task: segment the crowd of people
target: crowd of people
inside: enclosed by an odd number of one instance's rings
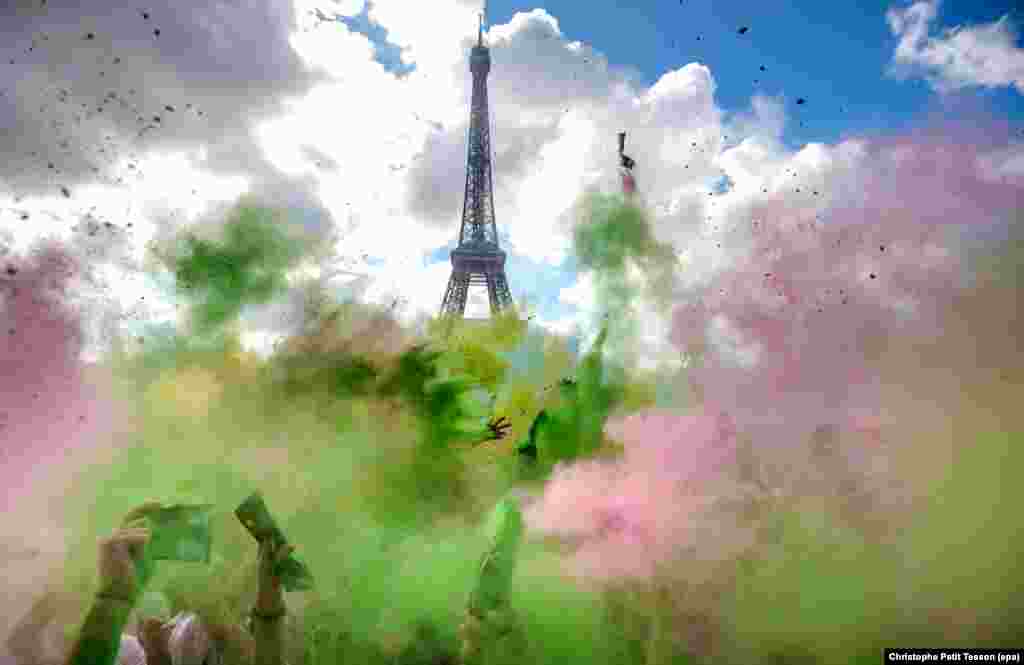
[[[282,565],[294,549],[279,537],[257,538],[259,546],[255,601],[243,625],[224,625],[188,610],[172,615],[168,601],[161,593],[146,590],[153,572],[153,555],[147,553],[153,530],[151,517],[165,506],[151,501],[128,512],[117,531],[99,542],[98,588],[76,638],[59,647],[65,654],[60,661],[46,654],[44,628],[55,621],[58,592],[45,593],[14,629],[7,646],[19,665],[178,665],[283,665],[288,655],[302,652],[287,643],[285,593],[289,583],[282,584]],[[517,478],[527,480],[543,477],[554,464],[591,453],[600,436],[602,419],[584,418],[582,413],[605,413],[615,398],[602,384],[601,350],[608,332],[605,328],[581,364],[578,379],[560,381],[561,408],[541,410],[523,440],[516,444]],[[459,632],[462,662],[478,663],[483,643],[500,643],[502,652],[519,650],[515,637],[521,640],[502,592],[485,607],[470,604]],[[498,554],[504,546],[486,552],[482,563],[480,584],[495,583],[501,588],[508,587],[508,565],[515,565]],[[486,441],[502,440],[511,426],[506,417],[489,419],[481,437]],[[434,426],[448,426],[451,419],[438,415],[443,397],[410,401],[427,403],[424,419]],[[450,662],[452,654],[442,654],[432,657],[415,662]],[[447,439],[449,432],[430,432],[426,435]],[[404,381],[417,388],[422,372],[412,372],[419,381]],[[421,360],[416,352],[407,357],[408,362]],[[401,372],[395,382],[403,385]]]
[[[63,665],[284,665],[286,641],[285,620],[287,613],[281,581],[276,572],[277,564],[290,554],[294,547],[269,539],[259,543],[255,602],[244,625],[217,625],[194,612],[184,611],[171,616],[169,603],[162,594],[146,591],[155,566],[146,551],[152,534],[146,516],[162,508],[160,503],[147,503],[129,512],[118,529],[99,543],[98,588],[76,638],[67,647]],[[12,632],[7,646],[19,665],[48,665],[43,628],[56,616],[59,601],[52,591],[40,598]]]
[[[130,511],[115,532],[99,541],[97,589],[75,635],[63,629],[71,619],[65,595],[53,590],[42,594],[9,635],[6,646],[18,665],[296,665],[304,650],[298,632],[287,628],[288,613],[283,591],[290,589],[283,565],[295,549],[276,538],[259,539],[254,601],[245,620],[231,626],[189,610],[173,613],[167,595],[148,588],[155,569],[152,547],[153,523],[149,516],[165,507],[151,501]],[[481,661],[483,643],[496,642],[501,652],[522,650],[513,638],[522,638],[506,600],[509,573],[514,563],[514,548],[506,540],[518,538],[522,525],[516,521],[501,529],[483,558],[479,581],[458,632],[459,642],[457,652],[440,644],[430,625],[418,625],[414,639],[395,662],[434,665],[475,664]]]

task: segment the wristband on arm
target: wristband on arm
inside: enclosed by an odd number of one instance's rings
[[[261,619],[265,621],[270,621],[277,620],[285,616],[287,612],[285,608],[283,608],[275,612],[267,613],[261,612],[254,608],[251,611],[251,617]]]
[[[134,600],[128,597],[122,596],[110,591],[104,591],[96,594],[96,599],[103,601],[112,601],[117,602],[131,606],[134,605]]]

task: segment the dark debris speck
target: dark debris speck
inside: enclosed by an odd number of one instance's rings
[[[153,33],[155,36],[159,36],[160,34],[160,29],[154,29]]]
[[[806,100],[803,98],[799,98],[796,100],[796,104],[798,105],[802,105],[806,103]]]
[[[95,37],[94,33],[90,33],[92,32],[86,34],[85,39],[89,40],[93,40]]]
[[[748,32],[749,28],[744,26],[738,29],[738,34],[742,35]]]

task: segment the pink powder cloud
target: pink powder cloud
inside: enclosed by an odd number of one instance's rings
[[[79,318],[69,303],[69,281],[79,272],[80,264],[57,246],[48,246],[23,259],[9,259],[0,264],[0,319],[2,326],[0,341],[0,511],[6,514],[27,510],[26,502],[37,502],[59,491],[58,477],[64,483],[73,473],[74,464],[82,464],[79,453],[95,447],[112,426],[113,410],[102,381],[87,372],[79,359],[83,341]]]
[[[832,176],[836,195],[824,212],[796,197],[770,198],[743,212],[750,218],[730,220],[745,236],[732,239],[733,261],[709,280],[683,294],[673,311],[672,342],[682,350],[698,352],[703,358],[687,372],[700,402],[689,416],[651,410],[607,425],[607,434],[625,443],[625,455],[619,462],[588,462],[556,470],[542,497],[526,512],[530,528],[561,537],[574,545],[569,563],[573,573],[587,580],[649,577],[684,551],[703,551],[705,559],[726,558],[751,543],[750,534],[706,512],[719,496],[728,498],[730,473],[737,471],[737,434],[750,442],[758,476],[771,493],[819,496],[849,493],[856,512],[889,511],[890,519],[907,506],[893,454],[913,427],[902,421],[924,411],[898,408],[913,403],[917,390],[957,400],[957,355],[946,354],[947,372],[895,361],[892,350],[931,346],[960,315],[975,280],[964,250],[995,245],[1024,205],[1024,169],[1010,167],[1024,152],[1004,131],[1001,138],[955,127],[955,131],[922,130],[911,136],[870,140],[861,167]],[[815,440],[830,452],[812,451]]]
[[[983,164],[986,156],[977,145],[931,136],[928,143],[912,139],[894,139],[870,144],[864,170],[851,176],[859,182],[852,196],[840,196],[824,214],[792,207],[787,200],[771,199],[753,208],[749,236],[733,264],[704,285],[692,290],[674,311],[672,341],[681,348],[705,348],[704,364],[690,374],[705,396],[732,414],[741,427],[768,425],[785,428],[793,438],[822,424],[845,424],[851,410],[873,412],[879,408],[879,357],[894,336],[928,338],[937,334],[951,302],[971,281],[959,251],[960,245],[1008,224],[1013,211],[1024,199],[1024,174],[995,178]]]
[[[542,497],[524,511],[529,529],[559,538],[575,547],[569,562],[571,573],[584,579],[650,578],[662,564],[679,556],[684,548],[695,543],[694,533],[701,524],[699,517],[711,506],[716,496],[704,492],[735,454],[735,431],[727,417],[711,413],[683,416],[657,410],[636,414],[609,424],[609,433],[623,441],[627,450],[622,461],[591,461],[557,468]]]

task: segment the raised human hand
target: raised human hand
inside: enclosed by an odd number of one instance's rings
[[[503,416],[496,419],[491,419],[488,423],[488,428],[489,434],[485,441],[499,440],[503,438],[511,427],[511,423]]]
[[[119,529],[99,543],[99,594],[132,603],[141,594],[152,574],[152,562],[146,557],[146,551],[151,535],[145,516],[163,507],[157,502],[149,502],[132,510],[125,516]]]
[[[259,544],[258,585],[258,590],[255,610],[261,614],[271,615],[280,613],[284,611],[283,591],[280,578],[275,572],[277,566],[295,550],[295,546],[278,544],[273,538],[267,538]]]

